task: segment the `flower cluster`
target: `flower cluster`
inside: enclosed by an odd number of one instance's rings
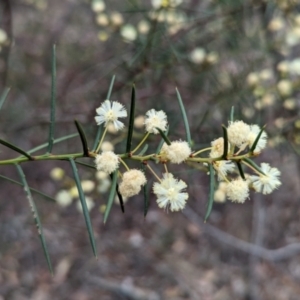
[[[73,200],[76,200],[76,208],[82,213],[82,207],[79,198],[79,194],[76,186],[74,185],[68,188],[64,187],[70,182],[70,178],[68,178],[63,169],[59,168],[55,168],[50,172],[50,176],[56,181],[60,182],[59,181],[63,184],[64,188],[62,189],[56,194],[55,199],[59,206],[64,208],[70,206],[73,202]],[[88,210],[91,210],[95,204],[93,198],[89,194],[95,190],[95,182],[91,180],[82,180],[81,185],[82,189],[85,195],[89,195],[90,196],[85,196],[85,200]]]
[[[247,146],[250,148],[252,147],[261,130],[259,126],[257,125],[249,125],[245,123],[242,121],[233,121],[235,122],[230,122],[227,130],[228,134],[228,139],[232,147],[236,146],[241,149],[239,150],[244,150]],[[263,131],[258,140],[254,150],[255,153],[258,153],[265,148],[267,141],[267,135],[265,131]]]
[[[243,160],[244,157],[247,158],[248,153],[242,154],[246,149],[253,150],[253,155],[256,156],[264,149],[267,143],[267,134],[257,125],[249,125],[241,121],[228,122],[230,123],[227,129],[228,139],[228,149],[227,160],[223,160],[224,148],[224,138],[219,138],[210,143],[211,145],[209,157],[217,160],[213,161],[213,166],[218,176],[220,182],[217,190],[215,191],[214,198],[216,202],[224,202],[226,197],[233,202],[244,203],[247,198],[249,198],[249,193],[251,188],[258,192],[265,194],[269,194],[281,185],[279,178],[280,172],[278,169],[270,167],[268,163],[262,163],[260,167],[253,162],[249,163],[247,159]],[[242,168],[242,164],[250,169],[254,171],[255,175],[245,173]],[[240,170],[236,167],[232,160],[237,157],[238,155],[241,159],[236,162],[240,165]],[[230,178],[229,175],[238,174],[237,177]],[[255,142],[255,149],[252,148]],[[235,154],[235,148],[237,148],[237,152]]]
[[[279,187],[281,183],[279,179],[280,173],[276,168],[271,168],[268,164],[264,163],[259,167],[246,159],[249,153],[256,157],[266,146],[267,142],[267,133],[255,124],[249,125],[239,119],[238,121],[229,122],[226,141],[227,145],[227,153],[224,153],[225,149],[224,145],[225,141],[224,137],[218,138],[211,142],[209,157],[207,162],[211,163],[220,183],[218,188],[215,192],[214,197],[216,201],[223,202],[227,198],[233,202],[242,203],[249,198],[250,193],[250,189],[266,194],[270,193],[275,189]],[[176,164],[180,164],[190,159],[197,159],[197,155],[206,149],[200,150],[193,153],[189,145],[186,141],[178,140],[163,144],[158,154],[153,154],[151,157],[155,158],[165,166],[166,171],[160,179],[147,162],[148,167],[158,180],[153,186],[153,192],[157,197],[157,203],[160,208],[170,208],[171,211],[178,211],[183,209],[188,198],[188,194],[184,191],[187,187],[186,183],[179,179],[174,178],[174,175],[168,172],[167,167],[167,163]],[[104,123],[104,126],[112,125],[116,130],[120,130],[125,126],[117,119],[128,116],[124,106],[117,102],[112,102],[106,100],[96,111],[98,115],[95,119],[98,125]],[[151,134],[158,134],[166,131],[168,123],[166,112],[151,109],[143,116],[138,116],[134,123],[137,128],[141,128],[144,124],[146,134],[144,140]],[[127,170],[122,176],[122,180],[119,186],[119,191],[124,198],[128,198],[138,194],[147,182],[145,174],[141,170],[127,168]],[[106,174],[110,174],[118,170],[121,162],[126,166],[121,156],[116,154],[112,151],[104,151],[100,154],[96,154],[95,158],[95,162],[97,170]],[[248,174],[243,171],[242,163],[256,174]],[[237,169],[236,162],[239,167]]]
[[[96,189],[98,193],[106,193],[111,185],[111,179],[113,172],[117,177],[118,186],[117,190],[124,200],[139,194],[144,186],[147,192],[147,170],[155,177],[157,181],[153,184],[152,191],[155,196],[158,207],[175,212],[184,209],[189,196],[186,190],[188,186],[184,181],[176,177],[168,170],[172,164],[179,164],[188,163],[193,166],[193,164],[203,162],[206,168],[210,163],[211,177],[214,181],[216,175],[219,184],[213,194],[215,202],[223,202],[227,199],[233,202],[242,203],[249,199],[251,190],[264,194],[269,194],[280,186],[280,171],[266,163],[262,163],[258,167],[251,158],[257,156],[267,145],[267,133],[256,124],[248,124],[240,120],[229,122],[228,127],[224,128],[224,136],[213,140],[209,148],[191,151],[191,141],[178,140],[170,141],[166,135],[168,125],[167,114],[161,110],[150,109],[143,115],[137,116],[133,122],[136,129],[144,131],[144,136],[135,148],[127,153],[121,154],[114,153],[114,144],[105,139],[106,134],[113,134],[124,129],[125,125],[119,119],[127,116],[126,108],[117,101],[106,100],[95,110],[97,114],[95,118],[97,125],[104,125],[104,130],[96,148],[92,153],[97,171],[96,176],[99,183]],[[140,148],[150,135],[157,135],[160,134],[164,142],[156,152],[151,154],[144,153],[148,149],[137,154]],[[56,196],[57,202],[63,207],[71,204],[73,200],[79,197],[77,189],[74,185],[70,190],[63,189]],[[140,161],[145,167],[144,171],[134,168],[130,168],[127,164],[128,159]],[[51,171],[52,178],[58,181],[63,179],[65,175],[61,169],[57,168]],[[92,181],[82,181],[83,192],[88,193],[96,188]],[[159,163],[164,170],[161,176],[151,167],[152,161]],[[95,205],[92,198],[88,196],[85,200],[89,210]],[[200,157],[200,154],[209,150],[207,157]],[[79,211],[81,206],[77,204]],[[126,168],[124,173],[122,167]]]
[[[152,8],[147,16],[136,23],[131,20],[127,23],[122,14],[117,11],[109,11],[106,6],[105,2],[102,0],[91,0],[91,9],[95,15],[95,21],[99,28],[98,38],[101,42],[105,42],[111,38],[112,32],[116,32],[121,36],[123,41],[127,43],[132,43],[139,39],[141,39],[150,32],[151,25],[150,21],[156,22],[165,23],[168,34],[172,35],[177,33],[181,29],[186,28],[186,22],[188,19],[185,13],[177,9],[183,1],[181,0],[151,0]]]
[[[127,169],[123,174],[119,187],[119,191],[123,198],[128,198],[140,193],[141,189],[147,182],[146,176],[141,170],[135,169],[129,169],[121,156],[114,153],[112,144],[105,152],[103,145],[104,135],[97,149],[102,149],[102,153],[96,153],[95,158],[95,163],[99,176],[104,177],[120,169],[120,161]],[[157,197],[157,203],[159,207],[166,208],[170,207],[170,211],[178,211],[184,208],[188,195],[184,190],[187,186],[186,183],[179,179],[175,179],[171,173],[168,172],[163,174],[162,180],[154,173],[159,182],[154,183],[153,188],[153,192]],[[126,117],[127,113],[123,105],[117,102],[106,100],[96,110],[97,115],[94,119],[98,125],[104,124],[105,127],[113,126],[116,131],[123,129],[124,125],[117,119]],[[167,162],[178,164],[182,163],[190,157],[192,151],[189,145],[186,141],[179,140],[170,142],[170,145],[164,143],[157,157],[157,159],[165,164],[165,168]],[[146,138],[151,134],[159,134],[159,130],[163,132],[167,131],[167,114],[163,111],[158,111],[151,109],[143,116],[138,116],[134,123],[136,127],[141,128],[141,125],[145,127]],[[148,166],[152,172],[154,171]]]
[[[156,179],[151,190],[155,196],[158,207],[175,212],[184,209],[189,196],[186,190],[188,186],[184,181],[174,176],[168,169],[173,164],[189,163],[190,164],[203,162],[206,168],[210,163],[213,174],[210,173],[211,178],[217,177],[219,184],[213,195],[216,202],[223,202],[227,199],[233,202],[242,203],[249,199],[251,190],[264,194],[269,194],[280,186],[280,171],[266,163],[262,163],[258,167],[251,158],[257,156],[267,145],[267,133],[256,124],[249,125],[240,120],[229,122],[228,127],[224,129],[224,136],[213,140],[210,147],[204,149],[191,151],[191,141],[178,140],[170,141],[166,135],[168,124],[167,116],[164,111],[148,110],[144,116],[140,115],[136,117],[133,123],[137,130],[144,130],[144,136],[138,145],[128,153],[118,154],[114,153],[114,145],[105,139],[106,134],[124,130],[125,125],[119,119],[127,116],[126,108],[120,102],[105,100],[96,111],[95,121],[99,125],[103,124],[105,128],[99,141],[96,150],[92,153],[97,171],[96,177],[100,182],[97,188],[98,192],[103,193],[107,192],[111,185],[112,174],[117,172],[118,190],[124,200],[139,194],[148,181],[146,174],[147,169]],[[136,154],[149,136],[160,134],[165,142],[155,153],[149,154],[142,153]],[[71,204],[73,198],[78,198],[78,192],[75,186],[68,190],[62,189],[56,197],[58,203],[62,206],[67,206]],[[129,168],[126,161],[130,159],[140,161],[147,168],[143,171],[135,168]],[[57,168],[52,170],[51,175],[55,180],[62,180],[65,175],[61,169]],[[95,189],[95,184],[91,185],[91,181],[82,181],[82,189],[87,193]],[[159,163],[164,169],[161,176],[151,167],[152,161]],[[95,204],[90,197],[86,197],[86,203],[90,210]],[[206,158],[199,155],[205,151],[209,151]],[[126,168],[123,173],[121,167]],[[246,173],[246,167],[250,172]]]

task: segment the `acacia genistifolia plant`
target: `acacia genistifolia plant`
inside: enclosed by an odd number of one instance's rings
[[[201,163],[203,170],[209,174],[210,180],[210,188],[205,217],[205,222],[211,213],[214,201],[221,197],[225,197],[233,202],[244,203],[249,197],[250,188],[263,194],[269,194],[281,184],[279,177],[281,172],[267,163],[263,163],[259,166],[253,161],[267,145],[267,133],[257,125],[249,125],[240,120],[234,120],[234,111],[232,107],[228,126],[222,125],[223,136],[215,139],[208,148],[200,149],[194,149],[188,120],[180,93],[176,87],[176,93],[186,134],[181,140],[172,141],[172,128],[169,129],[167,115],[163,110],[157,111],[153,108],[146,112],[144,121],[145,133],[141,140],[133,143],[133,134],[136,99],[136,92],[134,84],[132,89],[129,114],[123,104],[110,100],[115,77],[112,78],[106,98],[96,110],[95,125],[99,127],[92,147],[88,145],[85,133],[79,121],[74,120],[82,146],[82,152],[77,153],[57,154],[52,153],[54,144],[69,139],[75,135],[64,136],[59,139],[54,139],[56,95],[56,61],[55,46],[53,46],[52,57],[52,79],[50,121],[48,142],[27,151],[4,140],[0,140],[1,144],[20,154],[16,157],[11,159],[0,159],[0,166],[7,165],[15,165],[20,177],[20,183],[9,178],[1,175],[1,179],[23,186],[32,212],[50,272],[53,271],[39,215],[32,196],[32,192],[39,193],[47,197],[42,192],[29,187],[21,164],[37,161],[54,160],[69,161],[73,172],[93,253],[97,256],[96,245],[86,200],[76,165],[79,164],[108,174],[112,180],[104,216],[104,223],[107,222],[114,200],[117,194],[123,213],[124,207],[123,199],[131,197],[143,191],[144,199],[144,217],[147,213],[149,204],[148,181],[149,176],[154,176],[155,181],[152,188],[152,192],[157,198],[156,202],[160,208],[168,209],[173,212],[181,211],[185,206],[189,197],[187,184],[172,174],[172,164],[180,164],[184,167],[198,168]],[[126,146],[123,153],[101,150],[109,126],[113,126],[116,131],[123,131],[125,126],[119,119],[129,117]],[[150,149],[157,149],[152,153],[148,151],[148,144],[150,135],[161,135],[161,142]],[[0,109],[5,99],[9,90],[5,90],[0,100]],[[34,156],[35,152],[42,149],[46,149],[45,154]],[[83,163],[80,158],[91,158],[91,164]],[[161,168],[161,172],[154,171],[153,164],[157,164]],[[135,168],[128,167],[128,161],[135,161]]]

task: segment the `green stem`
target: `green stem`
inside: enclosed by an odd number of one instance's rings
[[[152,158],[156,156],[155,152],[154,154],[146,155],[148,156],[131,156],[130,159],[142,161],[146,161],[151,159]]]
[[[192,153],[193,158],[194,157],[198,155],[203,152],[208,151],[212,149],[212,147],[207,147],[209,148],[205,148],[198,151],[194,153]]]
[[[257,171],[259,170],[256,169],[248,163],[243,160],[241,162],[251,169],[257,174],[260,175],[264,175],[264,176],[266,175]]]
[[[228,160],[240,160],[242,159],[251,157],[251,153],[246,153],[246,154],[235,156],[230,156],[229,155]]]
[[[126,163],[120,158],[120,161],[126,169],[128,172],[130,170]]]
[[[131,153],[132,154],[134,154],[143,144],[147,139],[149,137],[150,133],[148,131],[144,136],[140,143],[138,145]]]
[[[146,165],[151,172],[156,178],[160,183],[161,181],[161,180],[150,166],[148,163],[147,165]]]
[[[186,162],[187,161],[194,162],[200,162],[211,163],[211,162],[216,160],[218,159],[206,158],[187,158]]]
[[[98,153],[100,149],[103,142],[103,141],[108,129],[108,126],[106,126],[101,138],[101,139],[97,147],[95,152]]]
[[[33,156],[33,160],[32,161],[53,160],[67,160],[70,158],[75,158],[73,159],[84,157],[83,153],[75,153],[73,154],[65,154],[55,155],[49,154],[37,156]],[[29,158],[25,157],[19,157],[17,158],[5,160],[0,161],[0,165],[7,165],[16,164],[28,161],[31,161]]]

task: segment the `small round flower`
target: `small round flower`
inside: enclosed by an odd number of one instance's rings
[[[297,104],[296,100],[292,98],[287,98],[289,99],[285,99],[283,105],[284,108],[288,110],[294,110],[296,108]]]
[[[145,116],[141,115],[137,116],[134,120],[134,126],[139,129],[144,127],[145,121]]]
[[[220,180],[224,180],[225,176],[226,178],[227,173],[232,172],[234,171],[235,167],[234,163],[230,161],[224,160],[220,160],[222,161],[217,161],[213,162],[213,166],[216,171],[217,171],[219,181]]]
[[[190,147],[187,142],[183,141],[175,141],[171,143],[171,145],[164,144],[161,150],[161,154],[163,158],[165,158],[170,161],[170,162],[179,164],[186,160],[190,155],[191,151]]]
[[[224,203],[226,200],[226,187],[227,183],[225,182],[220,182],[218,186],[218,188],[214,193],[214,201],[218,203]]]
[[[120,200],[118,195],[116,195],[114,201],[115,204],[120,205]],[[129,198],[122,196],[123,204],[127,203]]]
[[[159,9],[161,7],[175,7],[181,4],[182,2],[182,0],[151,0],[152,5],[155,9]]]
[[[88,193],[94,190],[95,186],[95,182],[91,180],[83,180],[81,183],[82,188],[83,192]]]
[[[111,185],[111,181],[107,178],[103,178],[105,179],[102,179],[97,187],[97,190],[98,192],[104,194],[102,193],[106,193]]]
[[[89,180],[82,180],[81,183],[82,189],[84,193],[89,193],[93,191],[95,187],[95,183],[93,181]],[[72,198],[78,198],[79,196],[78,188],[75,184],[74,186],[70,188],[68,192]]]
[[[270,194],[274,189],[278,188],[281,184],[279,177],[281,173],[280,172],[277,168],[273,168],[267,163],[262,163],[261,165],[261,169],[265,175],[261,174],[258,176],[255,175],[251,176],[252,183],[255,190],[264,194]]]
[[[275,32],[281,30],[284,26],[285,25],[284,20],[282,17],[274,17],[270,22],[268,25],[268,30]]]
[[[97,35],[99,40],[103,42],[107,41],[109,37],[109,36],[106,31],[102,30],[100,30]]]
[[[292,94],[293,90],[293,86],[291,81],[286,79],[283,79],[278,82],[277,87],[278,91],[281,96],[288,96]]]
[[[130,169],[132,170],[127,171],[123,174],[122,181],[120,184],[119,189],[120,192],[123,197],[128,198],[138,194],[141,190],[141,187],[146,184],[147,181],[145,176],[143,172],[139,170],[135,169]]]
[[[96,0],[92,1],[92,10],[95,12],[101,12],[105,10],[105,3],[101,0]]]
[[[109,174],[110,174],[113,172],[118,168],[119,164],[119,157],[114,152],[110,151],[106,151],[101,154],[96,155],[95,162],[96,167],[98,171],[103,171]]]
[[[250,133],[248,134],[247,141],[250,148],[251,148],[255,141],[258,135],[261,130],[259,126],[257,125],[250,125]],[[255,153],[259,152],[263,149],[265,148],[267,141],[267,135],[265,131],[263,131],[254,150]]]
[[[51,178],[57,181],[62,180],[65,174],[64,170],[62,168],[56,167],[52,169],[50,173]]]
[[[265,68],[267,69],[263,69],[259,74],[260,79],[264,81],[268,81],[268,80],[272,79],[273,75],[273,71],[271,69]]]
[[[285,126],[286,122],[286,120],[282,117],[278,117],[280,118],[275,119],[274,123],[277,128],[281,129]]]
[[[112,134],[117,134],[117,130],[113,123],[109,123],[107,126],[107,131]]]
[[[88,211],[90,211],[94,206],[95,205],[93,199],[91,197],[87,197],[86,195],[85,199]],[[82,206],[80,200],[78,200],[76,204],[76,207],[78,211],[82,213],[83,211]]]
[[[228,138],[229,142],[236,146],[241,147],[247,140],[247,138],[250,132],[250,126],[242,121],[233,121],[235,122],[230,122],[228,128],[227,127]]]
[[[72,198],[77,198],[79,197],[79,193],[76,185],[75,185],[69,189],[68,192]]]
[[[101,26],[105,26],[104,27],[108,25],[109,24],[109,20],[107,15],[105,13],[101,13],[97,15],[96,18],[96,23]]]
[[[4,44],[2,43],[6,42],[7,38],[8,38],[7,34],[4,30],[0,29],[0,44]]]
[[[275,94],[267,93],[262,97],[262,99],[261,100],[264,107],[271,106],[275,103],[276,99],[274,95]]]
[[[247,84],[251,87],[252,87],[256,86],[259,82],[260,80],[258,74],[253,72],[254,73],[249,73],[246,79]]]
[[[213,51],[213,52],[208,53],[206,57],[206,62],[212,65],[217,63],[219,61],[219,57],[218,53]]]
[[[284,60],[280,62],[279,62],[276,67],[276,68],[280,73],[284,73],[284,74],[288,73],[290,66],[290,65],[289,61]]]
[[[101,149],[103,152],[108,151],[112,151],[114,150],[114,146],[111,142],[107,141],[104,141],[101,146]]]
[[[249,119],[253,117],[255,113],[255,111],[253,107],[243,107],[242,110],[243,115],[247,118]]]
[[[59,205],[63,207],[69,206],[72,202],[72,197],[68,191],[66,190],[62,190],[60,191],[59,191],[55,197],[56,200]]]
[[[105,100],[101,105],[100,107],[96,109],[97,114],[99,115],[95,117],[95,118],[97,125],[101,125],[103,122],[105,127],[110,123],[113,123],[115,129],[118,130],[122,129],[124,126],[123,122],[118,121],[118,118],[122,118],[127,116],[127,112],[124,106],[118,102],[114,101],[112,102],[109,100]]]
[[[136,28],[133,25],[129,24],[125,24],[121,29],[120,33],[122,37],[123,37],[125,41],[132,42],[132,41],[137,40],[136,39],[138,35]]]
[[[113,11],[115,12],[112,12],[110,17],[111,21],[111,23],[115,26],[121,26],[124,22],[124,20],[122,14],[119,13],[119,12]]]
[[[150,29],[150,25],[149,22],[148,22],[145,20],[141,20],[138,24],[137,26],[138,30],[141,34],[146,34],[148,33]]]
[[[222,137],[219,138],[211,142],[211,144],[212,148],[210,153],[210,157],[213,158],[219,157],[223,155],[224,147],[224,138]]]
[[[206,52],[205,49],[201,48],[196,48],[189,54],[189,58],[191,62],[196,64],[200,64],[204,62],[206,56]]]
[[[97,171],[96,174],[96,179],[100,181],[104,179],[108,178],[108,174],[105,172],[101,171]]]
[[[226,188],[226,194],[229,199],[233,202],[244,203],[245,201],[249,196],[249,189],[247,181],[245,181],[241,178],[240,178],[227,183]]]
[[[147,132],[157,134],[160,132],[155,128],[158,128],[164,132],[165,130],[166,132],[167,124],[167,117],[164,111],[157,111],[153,109],[150,109],[146,114],[145,124],[146,130]]]
[[[186,183],[181,180],[176,180],[171,173],[164,173],[163,178],[160,183],[156,182],[153,186],[153,191],[156,195],[158,199],[157,198],[157,203],[160,208],[165,208],[170,207],[170,211],[177,211],[182,210],[185,206],[186,202],[188,198],[188,194],[182,191],[187,187]]]
[[[289,70],[292,74],[299,75],[300,75],[300,59],[298,58],[293,60],[289,63]]]

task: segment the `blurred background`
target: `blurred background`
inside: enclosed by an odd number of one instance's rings
[[[57,44],[57,98],[55,138],[75,133],[74,118],[81,122],[92,145],[96,134],[95,110],[106,97],[112,77],[116,75],[111,100],[122,102],[129,109],[132,82],[137,86],[137,98],[134,142],[138,142],[143,134],[142,117],[148,109],[164,110],[168,116],[171,139],[184,139],[185,135],[175,90],[179,89],[187,110],[195,150],[203,148],[222,135],[222,124],[228,124],[231,107],[235,107],[235,117],[249,124],[267,125],[268,146],[255,162],[266,162],[281,171],[282,186],[270,195],[262,196],[253,192],[243,205],[229,202],[215,203],[208,223],[203,223],[208,197],[208,176],[202,171],[183,166],[169,168],[189,184],[188,208],[177,214],[158,209],[154,195],[150,193],[150,207],[146,219],[143,214],[144,205],[142,196],[135,196],[126,202],[124,215],[117,203],[113,206],[107,225],[103,225],[103,213],[108,196],[109,182],[103,174],[78,166],[87,197],[98,250],[98,261],[93,257],[83,216],[80,210],[70,167],[67,162],[38,162],[21,164],[30,186],[52,197],[55,201],[33,194],[41,219],[54,268],[53,279],[49,273],[27,199],[22,188],[0,177],[0,300],[95,299],[189,299],[219,300],[300,299],[300,220],[299,216],[300,118],[299,78],[300,72],[300,6],[297,0],[148,0],[105,1],[101,0],[1,0],[0,7],[0,92],[10,86],[10,92],[0,112],[0,137],[26,150],[47,142],[50,113],[51,63],[52,44]],[[126,132],[116,133],[110,130],[105,146],[119,153],[124,152]],[[80,137],[75,137],[54,146],[53,154],[81,152]],[[1,166],[0,175],[19,181],[15,166]],[[16,156],[1,144],[0,149],[1,160]],[[153,138],[151,144],[154,148],[160,140]]]

